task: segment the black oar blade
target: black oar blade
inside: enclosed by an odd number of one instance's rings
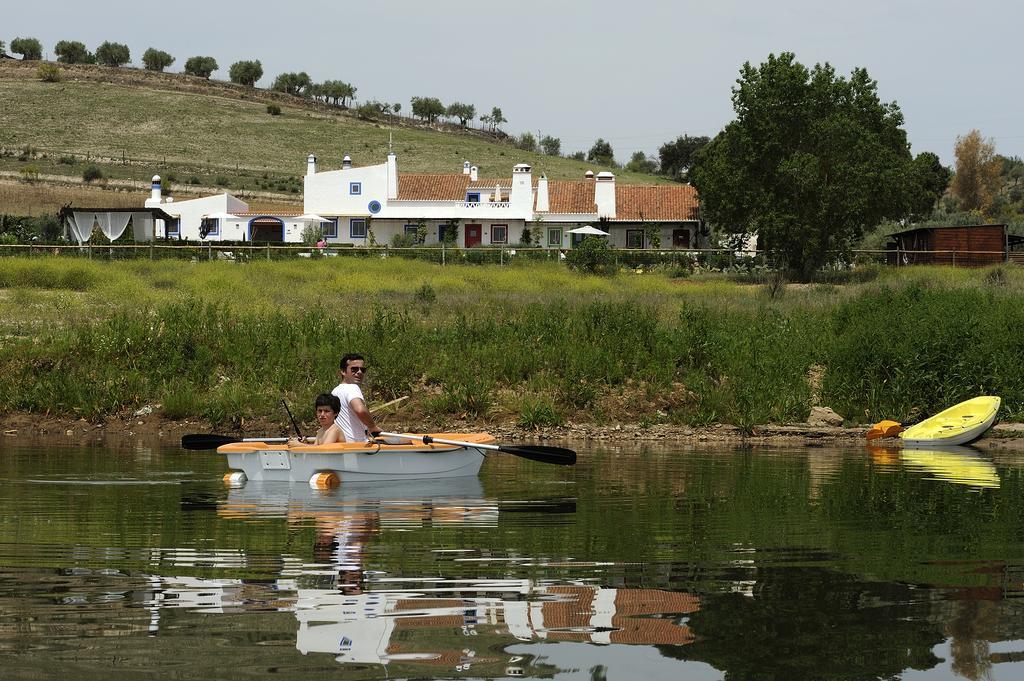
[[[238,438],[215,434],[187,434],[182,437],[181,443],[182,449],[195,450],[212,450],[222,445],[242,441]]]
[[[504,452],[539,462],[557,465],[575,465],[577,458],[576,452],[570,449],[551,446],[510,446],[500,445],[499,450]]]

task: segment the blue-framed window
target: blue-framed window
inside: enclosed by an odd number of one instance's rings
[[[561,246],[562,242],[562,230],[559,228],[549,228],[547,231],[547,244],[550,246]]]
[[[350,238],[357,239],[363,239],[367,238],[367,234],[366,219],[350,219]]]
[[[467,192],[466,197],[466,203],[480,203],[480,192]]]
[[[324,223],[321,224],[324,238],[337,238],[338,234],[338,218],[333,218]]]
[[[166,237],[170,238],[171,237],[178,238],[180,235],[180,218],[176,218],[165,222]]]
[[[491,244],[506,244],[508,241],[508,226],[505,224],[491,224]]]
[[[446,242],[446,236],[449,230],[456,230],[455,234],[457,238],[457,228],[451,224],[443,223],[438,225],[438,238],[439,242]]]
[[[349,185],[350,195],[361,195],[361,182],[350,182]]]

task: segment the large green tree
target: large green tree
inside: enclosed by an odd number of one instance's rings
[[[21,54],[23,60],[29,61],[42,59],[42,46],[39,40],[35,38],[25,38],[17,37],[11,41],[10,48],[11,52],[15,54]]]
[[[124,44],[105,41],[96,50],[95,56],[98,63],[102,65],[114,67],[119,67],[130,62],[130,51],[128,46]]]
[[[167,52],[151,47],[144,52],[142,59],[145,69],[153,71],[161,72],[173,64],[175,58]]]
[[[299,96],[310,95],[313,83],[309,75],[305,72],[287,72],[278,75],[275,80],[271,88],[273,90]]]
[[[81,41],[72,41],[62,40],[57,42],[54,48],[54,52],[57,56],[57,61],[63,63],[71,64],[82,63],[95,63],[95,58]]]
[[[263,77],[263,69],[260,60],[242,60],[232,64],[229,69],[229,77],[231,82],[249,87],[253,87],[258,80]]]
[[[185,73],[191,75],[209,79],[212,73],[220,67],[214,57],[206,56],[193,56],[188,59],[184,66]]]
[[[439,99],[432,97],[411,97],[411,106],[413,115],[429,123],[433,123],[440,116],[445,115],[446,108]]]
[[[586,155],[587,160],[604,165],[615,166],[614,153],[611,144],[602,138],[598,138]]]
[[[659,148],[660,172],[680,181],[688,181],[688,172],[693,163],[693,159],[697,151],[707,145],[711,139],[706,136],[699,136],[681,135],[675,141],[667,142]]]
[[[841,258],[861,235],[884,220],[907,217],[918,182],[899,106],[879,101],[876,83],[863,68],[853,69],[848,79],[838,75],[828,63],[807,69],[790,53],[782,53],[755,67],[745,62],[731,96],[737,118],[697,154],[691,176],[700,193],[703,217],[724,232],[757,235],[776,263],[801,280],[808,280],[824,264]]]

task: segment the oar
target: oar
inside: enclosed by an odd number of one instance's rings
[[[516,446],[484,444],[437,438],[428,435],[381,432],[381,436],[401,438],[411,440],[418,440],[425,444],[437,443],[458,446],[504,452],[539,462],[560,465],[575,465],[577,457],[576,452],[570,449],[550,446]]]
[[[244,438],[215,434],[187,434],[182,437],[181,443],[182,449],[197,450],[206,450],[215,449],[221,445],[242,442],[285,442],[290,438]],[[406,400],[409,396],[404,396],[369,409],[371,413],[396,405]],[[292,418],[293,425],[298,432],[297,426]],[[292,416],[289,409],[289,416]]]
[[[187,434],[182,437],[181,443],[182,449],[195,450],[204,450],[215,449],[221,445],[240,442],[286,442],[289,438],[241,438],[216,434]]]

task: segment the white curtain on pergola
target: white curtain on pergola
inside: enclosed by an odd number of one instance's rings
[[[95,225],[99,225],[101,231],[110,241],[114,241],[122,236],[133,214],[129,212],[108,212],[74,211],[68,220],[72,235],[81,245],[90,240],[91,235]]]
[[[96,220],[96,213],[89,211],[74,211],[68,218],[68,223],[73,237],[78,241],[80,246],[89,240]]]
[[[96,221],[104,235],[111,241],[115,241],[123,234],[132,215],[128,212],[120,213],[102,212],[96,214]]]

